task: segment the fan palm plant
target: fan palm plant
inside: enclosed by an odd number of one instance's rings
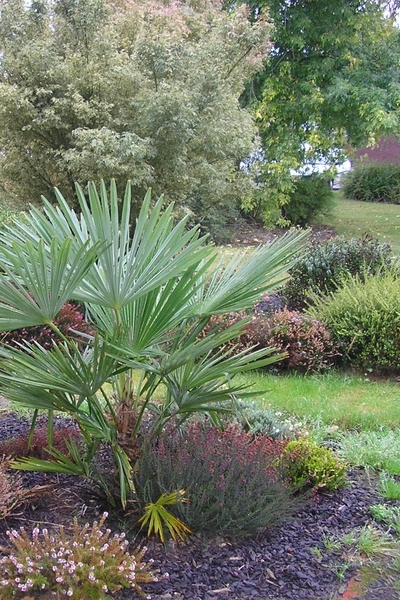
[[[48,411],[50,444],[53,411],[58,411],[76,420],[86,443],[84,452],[71,442],[68,457],[53,449],[51,460],[26,459],[13,463],[20,468],[75,473],[92,477],[107,489],[106,484],[92,459],[102,444],[109,444],[119,478],[120,498],[123,505],[133,485],[131,474],[141,450],[141,425],[145,415],[154,415],[145,435],[157,435],[169,418],[183,421],[196,412],[205,412],[215,419],[219,411],[230,410],[237,394],[249,394],[239,385],[233,385],[232,375],[269,364],[280,358],[269,349],[241,352],[234,356],[223,351],[223,344],[238,335],[240,324],[201,335],[211,316],[250,308],[259,297],[281,283],[306,240],[307,233],[289,232],[274,243],[235,255],[226,265],[218,261],[214,247],[207,244],[196,228],[187,230],[185,219],[174,223],[172,204],[164,208],[162,198],[152,204],[150,190],[146,195],[133,232],[130,215],[130,183],[120,201],[115,184],[111,183],[109,193],[102,181],[98,191],[93,183],[88,185],[88,200],[80,187],[76,187],[80,213],[70,208],[58,189],[54,206],[44,198],[43,210],[31,209],[27,219],[17,220],[3,232],[0,244],[0,330],[7,331],[29,326],[46,325],[54,331],[57,341],[50,350],[34,343],[27,343],[19,347],[0,346],[0,391],[4,396],[33,410],[35,420],[38,410]],[[95,333],[82,339],[68,338],[57,328],[56,317],[62,306],[71,299],[83,305]]]

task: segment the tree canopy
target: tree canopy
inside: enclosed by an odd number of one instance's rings
[[[144,190],[151,185],[156,195],[163,193],[185,211],[193,212],[197,219],[206,219],[215,206],[222,215],[249,191],[250,177],[239,168],[240,161],[251,152],[255,133],[254,122],[249,110],[240,106],[239,99],[247,79],[261,66],[268,44],[268,27],[264,22],[250,23],[245,5],[228,12],[209,0],[172,1],[167,4],[157,0],[116,0],[112,4],[103,0],[36,0],[29,5],[23,0],[3,0],[1,4],[0,35],[1,40],[0,127],[0,176],[4,186],[32,200],[57,186],[67,198],[73,198],[74,180],[81,183],[114,177],[120,185],[130,178],[135,198],[142,198]]]
[[[290,170],[296,170],[306,160],[312,161],[331,156],[335,161],[342,150],[374,142],[384,133],[400,131],[400,71],[398,58],[400,47],[400,31],[395,23],[397,2],[380,2],[376,0],[263,0],[254,4],[250,3],[254,16],[267,11],[274,25],[272,40],[273,49],[265,62],[264,72],[253,79],[246,93],[246,102],[254,107],[262,139],[263,158],[265,162],[264,175],[267,184],[266,199],[260,201],[259,210],[268,218],[271,205],[271,195],[275,195],[275,206],[279,208],[290,186]]]

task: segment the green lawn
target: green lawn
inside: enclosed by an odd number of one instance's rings
[[[344,199],[339,191],[335,193],[335,204],[330,214],[318,219],[318,223],[333,226],[338,233],[350,237],[360,237],[363,233],[367,233],[384,242],[388,242],[396,255],[400,255],[400,205],[387,204],[383,203],[371,203]]]
[[[250,385],[252,390],[257,390],[262,393],[254,398],[262,408],[268,408],[275,412],[294,415],[299,419],[313,420],[345,429],[353,429],[378,430],[382,428],[392,429],[400,426],[400,383],[391,380],[371,381],[367,374],[354,374],[334,370],[320,375],[274,375],[262,372],[243,375],[234,380]]]

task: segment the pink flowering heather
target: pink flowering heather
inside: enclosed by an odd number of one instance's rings
[[[74,520],[72,536],[68,536],[62,527],[58,534],[52,534],[46,529],[34,528],[30,537],[22,527],[19,531],[14,530],[6,532],[13,547],[8,555],[0,560],[0,598],[5,599],[20,598],[27,592],[41,591],[54,593],[57,598],[65,597],[74,600],[103,600],[123,588],[131,588],[141,593],[140,584],[158,580],[142,559],[147,548],[128,553],[128,543],[124,538],[124,534],[111,534],[110,529],[101,531],[108,513],[104,513],[99,523],[95,522],[91,527],[87,524],[82,527]]]
[[[254,436],[233,425],[221,430],[202,421],[197,421],[188,426],[184,432],[166,430],[142,455],[137,476],[136,489],[143,503],[155,502],[164,490],[185,489],[187,501],[171,507],[171,511],[194,531],[215,533],[219,532],[237,537],[249,535],[255,531],[271,526],[285,519],[293,508],[293,498],[286,481],[279,469],[279,458],[285,446],[286,442],[262,436]]]

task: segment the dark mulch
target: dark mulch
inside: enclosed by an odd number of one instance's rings
[[[230,244],[234,247],[247,246],[255,246],[274,241],[283,235],[288,230],[281,228],[265,229],[259,224],[250,220],[245,221],[241,221],[240,226],[233,236]],[[319,226],[313,226],[310,231],[310,241],[317,243],[322,243],[336,236],[337,234],[334,228],[324,225]]]
[[[198,538],[185,545],[176,546],[168,542],[166,547],[152,540],[148,541],[146,557],[154,559],[154,566],[162,575],[169,574],[157,583],[147,585],[144,590],[152,599],[197,600],[213,600],[226,598],[232,600],[336,600],[341,598],[348,580],[355,572],[354,567],[347,570],[342,580],[337,576],[345,558],[339,551],[327,551],[323,540],[328,536],[339,536],[370,521],[369,506],[382,501],[362,470],[349,471],[349,486],[335,493],[322,493],[313,497],[295,516],[283,526],[253,538],[240,541],[218,538],[207,541]],[[26,484],[52,484],[52,489],[26,506],[20,514],[0,521],[0,545],[7,543],[5,530],[23,525],[28,531],[35,526],[43,527],[68,525],[75,515],[84,522],[98,519],[105,507],[78,478],[26,473],[25,478]],[[364,597],[368,600],[394,600],[400,596],[393,588],[393,582],[382,579],[371,587]],[[0,440],[14,436],[19,432],[26,431],[27,421],[19,419],[13,414],[0,416]],[[108,526],[116,530],[124,526],[133,546],[145,543],[138,533],[121,520],[109,518]],[[131,591],[124,591],[118,595],[118,600],[132,600],[139,597]]]

